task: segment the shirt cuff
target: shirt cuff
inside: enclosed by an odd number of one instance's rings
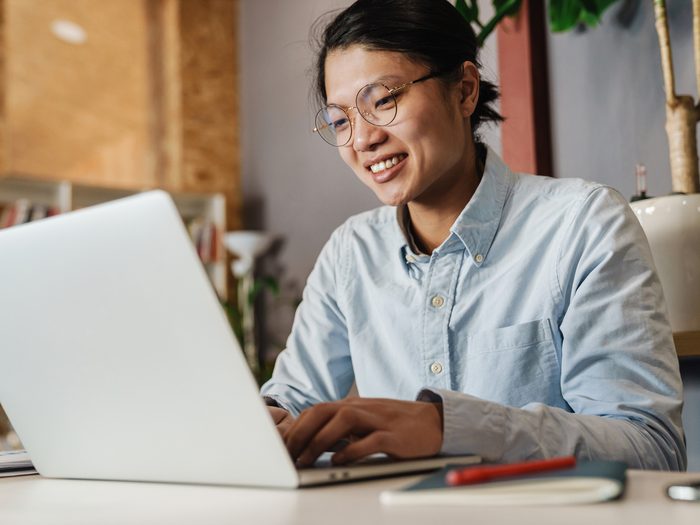
[[[263,399],[266,405],[270,407],[274,407],[282,409],[290,413],[291,415],[296,417],[297,415],[282,399],[276,396],[272,396],[264,395]]]
[[[420,391],[416,399],[419,401],[442,402],[443,418],[443,439],[441,454],[447,455],[470,454],[477,454],[487,461],[497,461],[503,456],[505,445],[505,407],[462,393],[441,389],[425,388]]]

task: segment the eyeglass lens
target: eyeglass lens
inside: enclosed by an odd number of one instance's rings
[[[397,105],[396,98],[387,87],[381,84],[369,84],[361,89],[356,96],[356,108],[361,117],[371,124],[378,126],[386,126],[394,120],[397,112]],[[346,110],[336,105],[330,105],[320,109],[316,116],[316,128],[319,134],[330,145],[340,147],[349,143],[352,131],[351,120]]]

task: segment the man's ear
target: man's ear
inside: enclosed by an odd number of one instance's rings
[[[466,118],[470,117],[473,113],[477,104],[479,96],[480,75],[477,66],[468,60],[463,63],[463,75],[460,83],[461,95],[460,104],[462,116]]]

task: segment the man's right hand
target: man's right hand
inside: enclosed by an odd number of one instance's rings
[[[267,406],[269,411],[277,428],[277,429],[281,436],[284,436],[286,432],[291,426],[295,420],[293,416],[287,411],[281,408],[271,406]]]

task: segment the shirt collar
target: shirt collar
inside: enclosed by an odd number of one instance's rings
[[[397,221],[405,242],[401,247],[403,248],[407,247],[414,256],[426,256],[418,247],[412,234],[410,226],[410,217],[407,205],[397,206],[396,211]]]
[[[497,232],[506,200],[513,182],[513,176],[510,170],[503,161],[490,147],[486,146],[486,159],[484,173],[476,191],[450,229],[453,234],[434,252],[443,253],[450,251],[457,243],[461,243],[467,250],[475,265],[481,266],[485,260]],[[404,241],[403,250],[407,259],[412,255],[418,257],[429,257],[419,252],[410,230],[410,217],[406,206],[399,206],[397,210],[397,219]]]

